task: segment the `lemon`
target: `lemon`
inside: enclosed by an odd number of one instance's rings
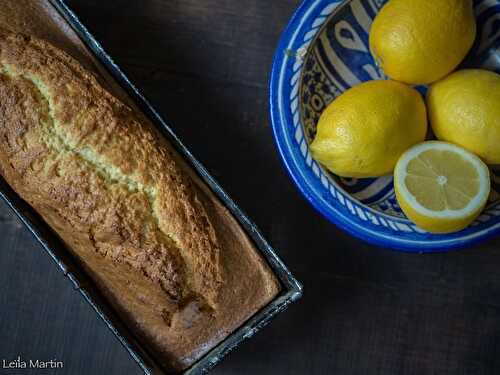
[[[472,0],[390,0],[381,10],[373,22],[369,37],[370,48],[375,59],[387,75],[393,79],[410,84],[427,84],[442,78],[454,70],[463,59],[473,44],[476,33],[476,25],[473,11]]]
[[[370,81],[349,89],[333,101],[322,114],[318,123],[316,136],[310,147],[314,158],[335,174],[345,177],[375,177],[391,173],[398,159],[405,150],[414,144],[424,140],[427,128],[426,108],[421,95],[415,90],[403,84],[393,81]]]
[[[486,204],[490,189],[489,171],[486,165],[475,155],[458,146],[449,143],[436,141],[429,141],[414,146],[404,153],[396,165],[394,176],[394,183],[397,200],[406,216],[421,228],[433,233],[448,233],[458,231],[468,226],[480,213]]]
[[[435,134],[438,139],[443,140],[457,144],[478,155],[488,164],[500,164],[500,75],[484,70],[463,70],[454,73],[442,80],[432,85],[428,92],[427,101],[430,121]]]

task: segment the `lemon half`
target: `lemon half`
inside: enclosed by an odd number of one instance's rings
[[[436,141],[428,141],[414,146],[405,152],[399,160],[395,168],[394,181],[396,196],[401,208],[408,218],[421,228],[432,233],[448,233],[461,230],[468,226],[480,213],[486,204],[490,191],[490,180],[488,168],[480,158],[460,147],[449,143]]]

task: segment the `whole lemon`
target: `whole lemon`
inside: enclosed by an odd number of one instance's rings
[[[376,61],[388,76],[393,79],[410,84],[428,84],[443,78],[458,66],[472,46],[476,35],[476,25],[473,10],[472,0],[390,0],[381,10],[372,24],[369,37],[370,48]]]
[[[424,140],[427,130],[427,121],[425,104],[420,94],[415,90],[399,82],[378,80],[366,82],[348,90],[334,100],[322,114],[318,123],[316,136],[310,147],[314,158],[332,172],[339,176],[360,178],[381,176],[392,172],[398,159],[404,151],[414,144]]]
[[[457,144],[478,155],[488,164],[500,164],[500,75],[484,70],[472,69],[458,71],[431,86],[427,95],[427,102],[430,120],[434,133],[438,139]]]

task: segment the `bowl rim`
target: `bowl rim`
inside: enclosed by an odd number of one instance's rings
[[[291,62],[296,60],[294,55],[289,52],[301,50],[291,48],[298,41],[298,37],[313,32],[304,27],[307,23],[318,16],[318,11],[322,15],[326,7],[331,6],[331,11],[324,18],[323,22],[315,29],[313,35],[305,42],[300,42],[308,53],[312,45],[326,25],[341,7],[347,4],[353,0],[303,0],[293,14],[281,35],[273,60],[269,82],[269,104],[271,124],[274,139],[282,161],[290,177],[305,199],[319,212],[331,222],[350,234],[369,243],[380,247],[414,253],[437,252],[444,252],[465,247],[485,240],[500,232],[500,221],[479,231],[468,229],[470,233],[447,235],[434,235],[421,233],[426,237],[412,240],[401,238],[401,232],[396,232],[389,234],[374,230],[368,220],[363,223],[344,206],[330,204],[329,206],[322,202],[318,192],[310,185],[292,156],[285,138],[285,129],[288,123],[284,111],[291,101],[290,95],[283,95],[285,76]],[[298,82],[302,80],[302,69],[298,69]],[[299,115],[299,127],[303,126]],[[381,211],[378,215],[385,215]]]

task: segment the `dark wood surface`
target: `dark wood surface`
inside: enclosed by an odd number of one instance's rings
[[[149,0],[137,1],[67,0],[76,12],[109,52],[172,125],[181,138],[258,225],[305,287],[304,298],[231,355],[215,370],[214,374],[380,374],[388,375],[451,374],[475,375],[500,373],[500,241],[491,241],[477,247],[447,254],[413,255],[374,248],[346,235],[315,212],[301,197],[287,176],[277,154],[268,121],[267,84],[272,57],[280,33],[299,0]],[[64,374],[141,374],[139,369],[118,342],[6,206],[2,202],[0,209],[0,360],[15,357],[64,360],[64,369],[52,373]],[[29,374],[28,370],[9,373]]]

